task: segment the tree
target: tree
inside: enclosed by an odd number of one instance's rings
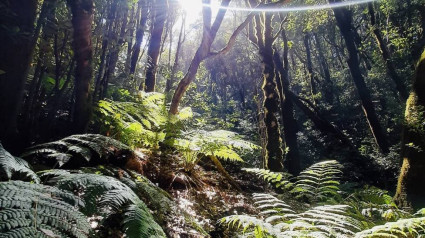
[[[72,24],[74,29],[73,42],[73,46],[76,63],[75,82],[75,99],[73,120],[75,133],[84,133],[87,129],[91,114],[91,105],[90,84],[93,72],[92,63],[93,56],[91,36],[92,29],[91,28],[93,20],[94,4],[92,0],[69,0],[68,3],[70,5],[72,14]]]
[[[373,5],[373,3],[369,3],[368,6],[369,13],[371,20],[372,31],[375,37],[377,43],[379,47],[382,54],[382,58],[384,59],[386,66],[388,74],[395,84],[400,97],[402,100],[406,100],[408,96],[408,94],[405,86],[402,79],[398,74],[396,71],[396,68],[391,58],[391,56],[388,48],[384,41],[378,25],[376,21],[375,13]]]
[[[146,72],[146,76],[144,88],[145,92],[151,92],[155,91],[156,78],[156,74],[162,39],[164,28],[164,24],[167,17],[168,7],[168,0],[155,0],[154,6],[152,10],[154,14],[153,14],[152,18],[153,24],[149,43],[148,52],[148,59]],[[139,87],[139,91],[143,89],[142,83]]]
[[[395,200],[399,206],[412,206],[416,209],[421,208],[425,206],[425,190],[422,188],[425,183],[425,160],[424,162],[425,154],[425,50],[417,66],[416,74],[410,95],[406,103],[405,119],[405,123],[403,131],[402,146],[402,154],[403,161],[398,181]]]
[[[146,25],[148,18],[148,5],[146,0],[139,0],[138,6],[139,12],[141,9],[140,17],[140,21],[137,22],[137,26],[135,43],[132,50],[131,54],[130,69],[130,76],[134,77],[134,75],[139,57],[141,45],[143,41]]]
[[[202,61],[206,59],[210,54],[210,49],[226,13],[226,8],[221,8],[218,12],[213,23],[212,22],[212,14],[210,6],[203,6],[203,30],[201,43],[196,52],[185,75],[178,85],[173,96],[172,101],[170,108],[170,114],[178,114],[178,107],[181,100],[190,83],[192,82],[195,77],[199,67]],[[221,4],[222,7],[227,7],[231,0],[223,0]],[[203,4],[209,5],[211,1],[207,0],[203,0]]]
[[[285,30],[282,30],[282,36],[284,45],[283,58],[283,64],[276,49],[274,55],[274,63],[276,66],[277,72],[276,79],[279,91],[280,98],[280,102],[281,114],[283,125],[283,132],[285,148],[289,148],[288,149],[285,155],[284,165],[291,174],[297,175],[301,170],[299,150],[298,146],[297,137],[298,127],[297,122],[294,117],[294,104],[291,97],[289,95],[289,66],[288,55],[289,49],[288,42]]]
[[[369,90],[366,85],[365,81],[360,68],[360,64],[356,42],[357,33],[355,33],[352,21],[352,12],[348,9],[344,7],[337,8],[333,8],[333,10],[337,24],[344,39],[349,55],[348,61],[347,62],[355,85],[360,98],[362,107],[373,136],[381,152],[385,153],[389,153],[389,147],[384,133],[376,113]],[[336,3],[341,2],[341,0],[329,0],[330,3]]]
[[[34,47],[33,39],[34,27],[38,2],[37,0],[6,0],[0,2],[0,9],[10,9],[6,14],[1,13],[0,21],[3,26],[0,29],[0,87],[0,139],[7,148],[13,144],[12,138],[16,138],[17,134],[17,119],[21,106],[24,93],[24,86],[26,81],[26,77],[29,69]]]

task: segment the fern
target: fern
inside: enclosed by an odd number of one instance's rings
[[[329,161],[325,161],[314,164],[300,173],[297,177],[293,178],[287,173],[278,173],[263,169],[251,168],[243,169],[246,171],[257,175],[273,185],[273,186],[287,191],[296,196],[296,198],[303,198],[309,201],[324,201],[328,199],[340,197],[339,192],[340,191],[339,184],[339,179],[342,174],[341,170],[341,166],[336,160],[331,160]],[[294,184],[291,180],[295,180]]]
[[[133,156],[133,151],[126,145],[118,141],[108,137],[96,134],[84,134],[80,135],[73,135],[60,140],[34,146],[28,149],[22,156],[24,159],[29,160],[33,163],[39,165],[44,165],[50,168],[57,166],[67,168],[79,168],[83,166],[91,166],[101,164],[119,164],[123,165],[127,159]]]
[[[304,212],[298,213],[293,210],[289,205],[273,196],[269,194],[254,194],[253,198],[255,202],[254,204],[259,211],[259,218],[245,215],[236,215],[223,218],[221,222],[227,224],[231,228],[235,228],[244,232],[248,232],[254,237],[268,237],[265,235],[271,235],[275,237],[352,237],[357,232],[363,229],[364,225],[352,211],[351,207],[347,205],[328,205],[315,207]],[[264,232],[257,236],[256,230]]]
[[[85,216],[76,209],[76,206],[82,207],[84,205],[81,200],[70,193],[63,191],[53,187],[17,181],[0,182],[0,237],[22,238],[27,237],[70,237],[81,238],[88,237],[90,227]]]
[[[125,218],[123,222],[123,226],[128,237],[165,237],[163,230],[154,220],[148,208],[128,186],[116,179],[111,177],[101,175],[93,174],[70,173],[66,174],[61,173],[57,176],[49,179],[49,183],[55,184],[58,188],[70,191],[77,191],[84,199],[87,205],[83,212],[88,215],[99,214],[99,212],[106,217],[118,212],[123,209]],[[49,175],[53,174],[50,170]]]
[[[311,201],[322,201],[326,200],[330,198],[335,198],[339,197],[339,181],[341,174],[342,176],[341,166],[338,162],[334,160],[325,161],[314,164],[300,173],[296,179],[295,187],[291,192],[297,194],[297,198],[306,198]]]
[[[97,113],[96,124],[102,125],[100,131],[110,134],[115,138],[123,142],[132,146],[140,146],[157,147],[159,143],[163,141],[171,128],[178,130],[178,123],[192,117],[192,112],[190,108],[185,108],[180,111],[179,115],[169,115],[165,106],[165,95],[160,93],[151,93],[139,92],[139,98],[134,102],[100,101],[96,110]]]
[[[294,183],[290,182],[291,176],[291,175],[287,173],[279,172],[273,172],[269,170],[264,169],[252,168],[244,168],[243,170],[248,171],[246,172],[252,173],[270,183],[275,187],[284,190],[289,191],[294,187]]]
[[[29,164],[24,160],[20,158],[13,156],[3,148],[0,143],[0,180],[5,181],[13,179],[15,180],[20,179],[26,181],[32,181],[39,184],[40,181],[38,177],[30,168]]]
[[[401,238],[402,237],[412,238],[425,236],[425,217],[418,218],[401,219],[395,222],[388,222],[383,225],[375,226],[370,229],[359,232],[355,235],[356,238],[375,237]]]
[[[250,152],[259,148],[258,146],[252,143],[242,139],[234,132],[222,130],[211,131],[197,130],[192,131],[184,132],[179,138],[173,138],[167,141],[168,144],[175,147],[180,151],[185,151],[189,150],[196,151],[205,155],[213,155],[221,159],[233,161],[238,161],[242,162],[243,160],[241,156],[244,152]]]

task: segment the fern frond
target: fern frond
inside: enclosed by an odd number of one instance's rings
[[[84,205],[79,199],[71,194],[53,187],[43,185],[33,184],[17,181],[12,182],[0,182],[0,237],[58,237],[70,237],[83,238],[88,237],[90,227],[85,216],[76,209],[76,205]]]
[[[132,189],[123,183],[116,179],[108,176],[93,174],[71,173],[69,174],[62,174],[49,180],[50,183],[54,183],[58,188],[70,191],[84,191],[81,195],[84,199],[87,205],[83,212],[89,215],[98,214],[100,213],[106,216],[116,213],[123,209],[129,213],[124,212],[124,215],[131,215],[131,217],[126,217],[123,222],[127,237],[143,237],[143,234],[148,234],[157,237],[166,237],[161,227],[156,223],[147,207],[132,190]],[[137,233],[138,230],[143,233]],[[143,230],[138,229],[143,227]],[[50,175],[53,173],[50,171]]]
[[[298,198],[304,197],[312,201],[322,201],[326,200],[330,198],[335,198],[339,197],[339,180],[342,174],[341,170],[342,166],[338,162],[334,160],[325,161],[314,164],[300,173],[296,178],[295,187],[291,192],[297,195]]]
[[[262,178],[266,181],[272,184],[274,187],[279,188],[283,190],[289,190],[293,189],[294,184],[290,180],[292,176],[290,174],[281,172],[273,172],[269,170],[264,169],[252,168],[244,168],[243,170],[254,174]]]
[[[18,179],[26,181],[32,181],[39,184],[40,181],[38,177],[30,168],[29,164],[24,160],[20,158],[12,156],[9,152],[6,151],[0,143],[0,180],[5,181],[13,179],[16,180]]]
[[[425,217],[421,217],[418,218],[401,219],[395,222],[388,222],[383,225],[375,226],[370,229],[366,230],[356,233],[355,238],[377,237],[392,237],[396,238],[405,237],[411,238],[425,236]]]
[[[37,164],[42,164],[52,168],[57,164],[58,167],[71,168],[76,168],[101,164],[117,163],[121,159],[129,158],[133,155],[133,151],[126,145],[116,140],[102,135],[94,134],[84,134],[80,135],[73,135],[60,140],[34,146],[28,149],[22,156],[25,159]]]

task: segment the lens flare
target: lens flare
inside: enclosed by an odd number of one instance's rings
[[[288,12],[316,10],[330,9],[335,8],[344,7],[374,2],[378,0],[351,0],[353,1],[348,1],[344,2],[334,3],[319,5],[300,6],[296,6],[277,8],[254,8],[232,7],[223,7],[214,5],[214,7],[227,10],[238,11],[253,12],[251,11],[260,12]],[[209,6],[211,5],[205,4],[203,5],[205,6]]]

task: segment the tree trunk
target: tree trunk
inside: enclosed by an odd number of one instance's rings
[[[288,95],[289,91],[289,77],[288,73],[289,69],[288,54],[289,49],[285,31],[283,29],[282,33],[284,44],[284,49],[283,56],[284,62],[283,64],[277,51],[274,52],[274,61],[276,68],[279,73],[276,78],[280,96],[280,100],[281,114],[283,125],[283,131],[285,148],[288,148],[286,154],[285,153],[284,167],[287,168],[288,172],[294,175],[298,175],[301,170],[300,158],[297,140],[298,125],[294,117],[294,106],[292,100]]]
[[[319,37],[316,33],[314,36],[317,50],[318,51],[319,59],[324,75],[324,91],[323,89],[324,97],[325,101],[329,104],[332,105],[334,100],[333,85],[333,83],[331,79],[329,68],[329,66],[326,60],[321,42]]]
[[[351,11],[346,8],[340,7],[342,8],[335,8],[333,9],[337,24],[345,41],[348,53],[349,53],[349,58],[347,62],[355,85],[361,101],[362,107],[371,130],[373,136],[381,152],[385,153],[389,153],[389,147],[383,130],[381,126],[374,107],[369,90],[368,89],[360,69],[360,64],[358,56],[358,51],[356,46],[355,39],[354,28],[352,22],[352,15]],[[341,2],[340,0],[328,0],[332,3]]]
[[[185,18],[186,17],[183,17],[181,26],[178,40],[177,45],[174,62],[172,67],[170,77],[167,79],[164,93],[168,94],[173,86],[173,84],[175,80],[175,76],[177,72],[177,68],[179,64],[179,57],[183,42],[184,42],[185,38],[183,35],[184,34]]]
[[[136,68],[139,57],[141,45],[143,41],[144,33],[146,27],[146,23],[148,18],[148,8],[147,1],[145,0],[139,0],[139,8],[141,8],[141,14],[140,21],[137,25],[135,44],[134,45],[131,56],[130,69],[130,76],[133,77],[136,70]]]
[[[153,9],[154,13],[153,20],[153,25],[148,50],[148,62],[146,72],[146,76],[144,88],[146,92],[151,92],[155,91],[156,78],[157,66],[160,53],[163,31],[164,33],[164,24],[167,17],[168,5],[168,0],[155,0],[155,4]],[[139,90],[143,90],[143,84],[139,85]]]
[[[306,57],[307,69],[310,81],[311,90],[312,98],[314,103],[317,104],[316,99],[317,89],[316,82],[315,82],[317,79],[313,70],[313,66],[311,54],[310,45],[310,37],[309,33],[306,33],[303,40],[306,52]]]
[[[91,114],[91,105],[90,84],[93,72],[92,63],[92,43],[91,38],[92,32],[91,28],[93,19],[94,5],[93,0],[76,1],[70,0],[68,2],[71,8],[73,29],[74,29],[73,44],[74,54],[76,62],[75,85],[75,94],[74,115],[73,119],[74,127],[74,133],[83,133],[87,131],[87,129]]]
[[[218,30],[223,20],[226,10],[225,8],[221,8],[218,12],[214,22],[211,26],[211,8],[206,6],[203,9],[203,34],[201,43],[196,52],[194,57],[191,62],[188,70],[186,74],[183,78],[179,83],[177,87],[173,96],[169,112],[174,115],[178,113],[178,107],[181,100],[189,85],[195,77],[200,64],[210,53],[210,49],[213,42],[216,36]],[[230,0],[223,0],[221,6],[226,7],[230,4]],[[204,0],[203,3],[209,4],[211,2],[208,0]]]
[[[424,116],[425,110],[425,52],[424,52],[418,65],[412,91],[406,104],[405,118],[406,122],[403,129],[402,148],[402,154],[403,162],[398,181],[395,199],[396,203],[400,206],[411,206],[416,209],[425,207],[425,191],[423,187],[425,183],[425,131],[425,120]]]
[[[373,29],[373,33],[375,37],[377,43],[381,51],[383,59],[384,59],[386,65],[387,71],[388,74],[395,84],[400,97],[402,101],[406,100],[408,96],[407,90],[404,84],[402,79],[398,74],[396,71],[396,68],[394,64],[391,59],[390,53],[379,29],[379,27],[376,21],[374,8],[372,3],[368,4],[369,13],[371,20],[371,24]]]
[[[5,72],[0,75],[0,139],[5,147],[10,150],[11,146],[17,146],[13,141],[17,134],[17,119],[23,100],[24,86],[32,57],[33,49],[32,38],[28,37],[33,35],[36,16],[37,5],[38,1],[34,0],[3,0],[0,4],[0,8],[10,9],[11,13],[0,15],[0,22],[5,26],[0,29],[0,69]],[[13,38],[9,38],[10,34],[7,29],[19,29],[19,32],[14,33]]]

